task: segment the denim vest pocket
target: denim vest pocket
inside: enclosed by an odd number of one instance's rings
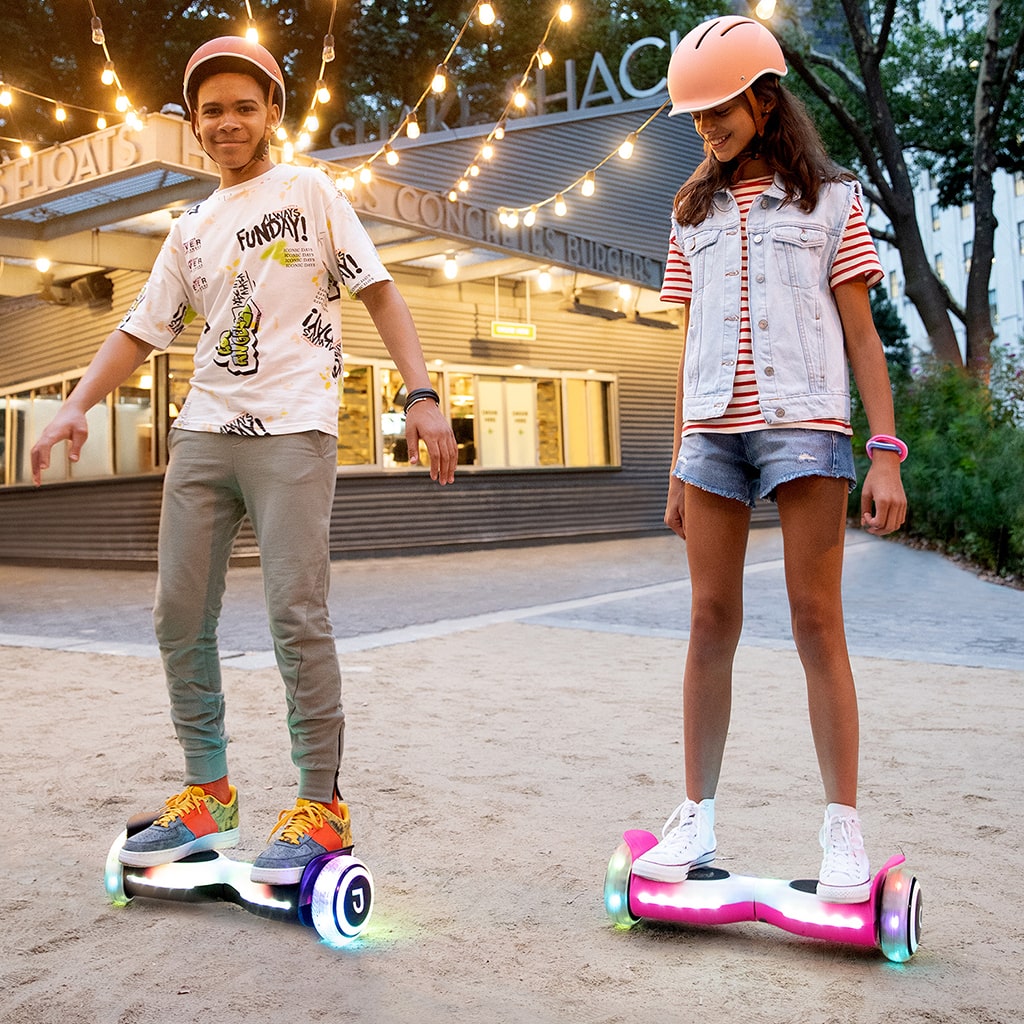
[[[721,229],[704,229],[685,235],[682,240],[682,250],[690,266],[693,291],[695,295],[700,294],[707,283],[710,275],[716,275],[716,269],[714,265],[714,246],[721,234]]]
[[[781,281],[787,286],[800,288],[819,287],[822,279],[822,263],[825,258],[828,235],[823,228],[808,225],[781,224],[771,227],[773,248]]]

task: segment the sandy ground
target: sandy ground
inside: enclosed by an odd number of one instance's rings
[[[5,813],[1,1020],[13,1024],[269,1021],[278,1019],[377,1022],[624,1022],[636,1019],[817,1024],[1008,1024],[1022,1020],[1021,801],[1024,676],[1018,671],[855,656],[862,710],[862,815],[874,864],[902,850],[925,895],[922,946],[908,965],[892,965],[878,953],[798,938],[761,923],[702,929],[642,924],[628,932],[611,927],[600,898],[605,867],[625,827],[658,828],[679,797],[678,677],[687,642],[669,637],[499,621],[461,632],[342,654],[349,728],[344,766],[357,852],[375,874],[377,904],[365,935],[342,951],[321,944],[310,928],[263,920],[223,902],[198,905],[137,899],[124,909],[108,905],[100,876],[108,847],[127,816],[179,789],[180,758],[168,721],[161,669],[155,658],[0,646],[4,707],[0,735]],[[718,808],[719,867],[788,879],[816,874],[821,801],[796,656],[782,645],[740,648],[734,717]],[[294,771],[287,757],[283,705],[274,669],[225,671],[233,777],[242,798],[242,859],[258,854],[281,808],[294,801]]]

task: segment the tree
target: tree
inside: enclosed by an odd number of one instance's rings
[[[845,20],[845,41],[827,49],[819,45],[795,10],[787,8],[773,24],[791,66],[848,141],[866,181],[866,192],[885,214],[893,229],[880,235],[900,251],[908,295],[924,322],[936,358],[967,367],[983,377],[988,373],[990,347],[994,336],[988,294],[994,245],[993,175],[996,170],[1024,171],[1024,105],[1011,99],[1021,80],[1024,0],[947,0],[942,7],[944,27],[920,23],[920,3],[896,5],[895,0],[840,0],[840,10],[829,0],[803,5],[809,26],[835,26],[837,16]],[[928,261],[914,209],[914,178],[926,170],[937,179],[942,204],[974,203],[974,244],[968,286],[963,304],[950,294]],[[966,360],[962,359],[952,320],[955,316],[966,328]]]

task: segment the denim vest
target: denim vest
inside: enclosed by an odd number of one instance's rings
[[[767,424],[776,425],[823,418],[850,421],[849,375],[842,325],[829,284],[829,270],[840,244],[858,186],[853,181],[823,184],[815,209],[807,214],[791,203],[782,206],[785,194],[778,179],[752,203],[747,217],[748,283],[754,364],[761,410]],[[724,414],[731,397],[739,346],[741,275],[740,213],[730,192],[716,192],[711,212],[701,224],[692,226],[674,224],[677,240],[692,270],[692,296],[684,362],[684,420],[715,419]]]

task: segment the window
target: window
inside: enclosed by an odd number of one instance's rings
[[[1020,255],[1024,255],[1024,220],[1017,222],[1018,247]]]
[[[965,274],[970,272],[973,246],[973,241],[968,241],[963,243],[962,252],[963,250],[963,262]]]
[[[993,325],[998,327],[999,321],[999,317],[997,297],[997,290],[993,288],[988,291],[988,301],[990,312],[990,317]]]
[[[938,278],[942,281],[946,281],[945,273],[944,258],[942,253],[936,253],[934,260],[935,271]]]
[[[941,208],[938,203],[933,203],[931,207],[932,229],[937,232],[941,229]]]
[[[618,465],[617,400],[614,375],[579,371],[549,371],[533,373],[523,367],[486,367],[431,368],[429,379],[451,421],[458,446],[459,465],[483,469],[559,467],[597,467]],[[109,397],[88,411],[89,439],[76,463],[68,461],[66,444],[55,448],[43,482],[153,473],[167,464],[167,437],[185,401],[192,371],[191,353],[158,352]],[[337,454],[338,467],[395,469],[410,468],[405,432],[405,386],[396,368],[384,363],[351,361],[346,365],[339,406]],[[79,380],[75,373],[0,395],[0,485],[31,483],[30,447]],[[428,465],[426,448],[420,448],[420,465]]]
[[[144,365],[127,381],[114,391],[113,399],[114,433],[114,458],[115,474],[122,475],[152,472],[156,466],[153,409],[153,373],[151,365]]]
[[[370,367],[357,366],[345,369],[342,383],[339,413],[338,454],[338,466],[365,465],[375,462],[371,377]]]

